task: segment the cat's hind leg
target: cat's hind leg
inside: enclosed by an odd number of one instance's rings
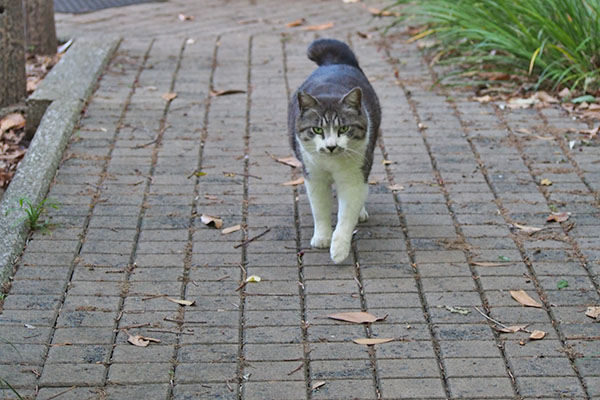
[[[332,229],[331,222],[332,200],[332,190],[330,180],[323,176],[313,176],[305,179],[305,185],[310,203],[314,222],[314,233],[310,243],[312,247],[321,248],[327,248],[331,245]]]

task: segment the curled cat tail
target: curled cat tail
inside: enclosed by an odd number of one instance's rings
[[[308,58],[316,63],[320,66],[335,64],[343,64],[352,66],[360,70],[358,62],[353,52],[346,43],[333,39],[328,39],[324,38],[316,40],[308,47],[307,54]]]

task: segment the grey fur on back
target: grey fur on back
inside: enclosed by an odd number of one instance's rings
[[[298,101],[298,92],[305,92],[318,99],[325,108],[334,108],[336,103],[346,94],[358,86],[362,91],[362,110],[366,112],[369,123],[367,132],[368,140],[367,147],[362,169],[366,183],[372,165],[373,154],[377,139],[381,120],[381,111],[377,95],[360,67],[354,53],[345,43],[332,39],[318,39],[309,46],[307,53],[309,58],[317,63],[318,67],[297,90],[290,99],[288,109],[288,131],[291,146],[297,158],[302,161],[302,156],[298,147],[296,125],[301,113]]]

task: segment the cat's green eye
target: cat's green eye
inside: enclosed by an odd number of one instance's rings
[[[312,131],[316,134],[320,135],[323,134],[323,129],[319,127],[312,127]]]
[[[341,133],[345,133],[349,131],[350,127],[351,126],[344,125],[346,126],[342,126],[338,128],[338,132]]]

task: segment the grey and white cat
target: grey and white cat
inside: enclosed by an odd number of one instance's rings
[[[350,253],[352,234],[358,221],[366,221],[368,216],[365,206],[368,190],[367,179],[372,165],[373,153],[379,131],[381,112],[377,96],[359,65],[355,55],[345,43],[332,39],[318,39],[310,45],[307,52],[308,58],[317,63],[318,67],[297,90],[290,100],[288,111],[288,129],[292,148],[304,167],[305,184],[314,219],[314,234],[311,240],[311,246],[319,248],[330,248],[331,259],[337,264],[345,260]],[[338,200],[338,213],[337,224],[333,233],[331,222],[332,200],[332,184],[335,184]]]

